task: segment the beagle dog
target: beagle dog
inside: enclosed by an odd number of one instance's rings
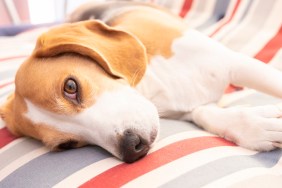
[[[41,141],[52,150],[60,150],[81,147],[88,144],[99,145],[123,161],[131,163],[146,155],[148,151],[157,138],[159,131],[159,117],[190,121],[210,132],[216,134],[241,146],[258,151],[269,151],[282,146],[282,110],[279,105],[271,105],[255,107],[240,107],[220,108],[217,103],[230,83],[239,86],[246,86],[282,98],[282,74],[277,70],[257,60],[233,51],[204,35],[187,27],[183,20],[165,10],[144,4],[124,2],[119,3],[115,2],[101,5],[90,4],[76,10],[69,19],[74,23],[68,23],[52,28],[38,38],[34,51],[18,70],[15,81],[15,91],[1,107],[0,113],[8,128],[14,135],[32,137]],[[96,18],[88,21],[81,21],[89,18]]]

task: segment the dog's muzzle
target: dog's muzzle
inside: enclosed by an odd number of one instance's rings
[[[132,163],[145,156],[148,152],[150,148],[150,146],[148,142],[139,135],[133,132],[135,131],[129,129],[124,131],[122,139],[120,143],[121,151],[123,159],[126,163]]]

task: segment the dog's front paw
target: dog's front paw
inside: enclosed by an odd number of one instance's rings
[[[266,106],[252,107],[246,108],[246,107],[238,109],[239,108],[231,108],[227,111],[227,115],[230,116],[230,121],[232,122],[227,122],[228,125],[225,130],[224,135],[225,138],[236,143],[236,144],[249,149],[261,151],[268,151],[272,150],[276,148],[282,148],[282,109],[281,105],[268,105]]]

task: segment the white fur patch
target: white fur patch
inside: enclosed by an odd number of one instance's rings
[[[217,42],[194,30],[188,30],[180,37],[173,41],[172,48],[173,55],[169,58],[165,58],[159,55],[152,58],[144,77],[138,85],[137,88],[142,94],[156,105],[160,113],[161,117],[190,120],[187,115],[196,107],[205,104],[219,100],[230,80],[229,77],[229,71],[230,63],[234,61],[233,52]]]
[[[155,106],[134,90],[128,87],[124,88],[113,92],[106,92],[100,96],[95,104],[78,114],[70,116],[66,115],[61,115],[48,111],[37,106],[28,100],[26,100],[28,111],[25,115],[26,117],[36,124],[43,124],[54,128],[62,132],[70,133],[81,136],[89,143],[98,145],[104,148],[119,158],[118,143],[118,136],[123,135],[123,132],[127,129],[132,129],[149,142],[151,137],[152,132],[157,132],[159,128],[159,120],[157,111]]]

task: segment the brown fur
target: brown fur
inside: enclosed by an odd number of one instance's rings
[[[134,86],[139,83],[145,72],[147,63],[147,59],[155,55],[162,55],[169,58],[172,54],[170,49],[173,39],[178,38],[185,28],[183,22],[179,19],[163,11],[154,11],[154,9],[140,9],[140,11],[132,11],[118,17],[110,23],[113,26],[108,26],[96,20],[80,22],[72,24],[64,24],[54,28],[44,34],[38,39],[37,44],[32,55],[23,63],[17,73],[15,82],[16,86],[15,92],[0,109],[0,114],[11,132],[16,135],[21,136],[29,136],[43,141],[51,150],[57,150],[61,143],[63,147],[73,146],[77,148],[86,144],[82,138],[50,128],[46,125],[41,125],[35,124],[25,117],[27,110],[25,100],[29,100],[38,107],[58,114],[69,115],[77,114],[95,103],[95,99],[104,92],[113,90],[122,85],[127,84]],[[83,87],[81,94],[81,103],[76,105],[67,100],[63,94],[63,86],[65,79],[70,76],[75,77]]]
[[[168,58],[172,55],[171,49],[171,45],[174,39],[181,36],[186,27],[182,20],[174,15],[168,13],[163,11],[145,7],[140,7],[140,10],[133,10],[122,15],[115,19],[109,23],[112,26],[129,32],[135,36],[143,43],[146,48],[147,56],[150,58],[156,55],[161,55]]]
[[[131,35],[126,32],[109,27],[98,21],[87,21],[71,24],[63,24],[62,26],[56,27],[41,35],[37,41],[36,47],[33,54],[36,57],[51,57],[62,53],[73,52],[90,57],[106,70],[107,73],[117,77],[126,79],[131,86],[135,86],[141,79],[145,73],[147,61],[144,47],[141,42]]]
[[[21,136],[29,136],[41,140],[52,150],[58,150],[57,146],[62,143],[74,140],[78,142],[76,145],[78,147],[86,144],[83,139],[71,134],[63,133],[57,130],[48,127],[48,125],[39,125],[33,123],[25,117],[27,109],[24,99],[30,100],[30,101],[43,109],[59,114],[70,115],[75,114],[82,111],[95,103],[95,99],[105,91],[110,91],[121,85],[127,84],[123,79],[114,79],[105,72],[101,67],[94,63],[92,59],[80,56],[76,54],[65,55],[47,58],[30,58],[22,64],[16,75],[16,87],[15,94],[11,95],[3,106],[1,106],[0,113],[8,128],[14,135]],[[75,105],[63,97],[62,90],[65,78],[70,75],[76,77],[83,86],[83,90],[81,92],[81,104]]]

